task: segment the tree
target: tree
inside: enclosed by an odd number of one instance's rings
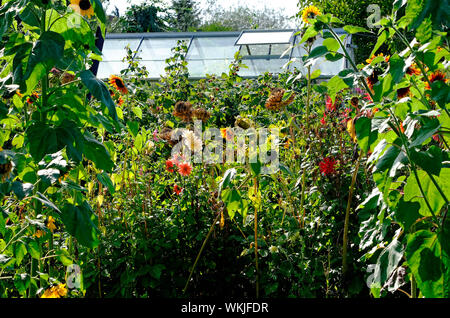
[[[139,5],[131,5],[125,13],[125,15],[119,18],[119,27],[117,31],[133,33],[144,32],[160,32],[168,30],[168,13],[162,2],[159,0],[150,0],[152,1],[147,1]]]
[[[289,27],[289,19],[282,10],[272,9],[273,8],[254,9],[243,5],[231,8],[225,8],[216,4],[213,0],[209,0],[203,14],[203,21],[199,31],[209,31],[213,30],[222,31],[237,31],[247,29],[281,29]]]
[[[171,26],[174,30],[185,32],[189,30],[194,29],[198,27],[200,23],[199,15],[199,11],[195,2],[191,0],[172,0],[172,9],[174,12],[171,19]]]

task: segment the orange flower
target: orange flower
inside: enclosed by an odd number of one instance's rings
[[[411,66],[410,65],[406,71],[406,74],[411,75],[420,75],[421,73],[420,69],[416,67],[418,66],[417,65],[416,63],[412,63]]]
[[[48,229],[52,232],[56,229],[56,226],[54,224],[55,221],[53,217],[51,216],[48,217],[47,225]]]
[[[31,96],[28,99],[27,97],[27,102],[28,104],[32,104],[38,100],[39,96],[39,94],[35,92],[33,92]]]
[[[431,84],[436,81],[439,81],[448,82],[448,79],[446,79],[446,75],[442,72],[438,70],[439,71],[433,72],[433,73],[429,75],[428,79]],[[431,90],[430,84],[427,82],[425,85],[425,86],[427,90]]]
[[[377,57],[382,57],[384,56],[383,53],[379,53],[381,54],[376,55],[378,56],[372,55],[373,56],[365,61],[369,64],[371,64],[372,61]],[[390,58],[390,56],[388,55],[384,58],[385,62],[388,62]]]
[[[123,94],[128,94],[128,90],[124,83],[124,81],[120,77],[113,75],[111,75],[109,82],[110,86],[111,84],[112,86]]]
[[[179,186],[175,184],[173,188],[173,190],[177,195],[181,195],[179,194],[181,193],[183,189],[179,187]]]
[[[174,171],[174,161],[169,159],[167,160],[166,161],[166,170],[171,173],[175,172]]]
[[[189,163],[182,163],[178,165],[179,170],[178,168],[179,173],[183,176],[189,176],[192,170],[192,168]]]

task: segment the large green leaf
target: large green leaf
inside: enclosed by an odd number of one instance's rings
[[[50,31],[45,31],[36,42],[31,52],[24,76],[24,80],[29,79],[34,74],[38,74],[36,78],[33,79],[33,83],[38,80],[58,62],[63,57],[64,53],[65,40],[60,34]],[[28,87],[30,82],[27,82],[27,92],[29,92],[35,87]]]
[[[449,265],[447,254],[443,254],[442,243],[443,238],[441,234],[425,230],[421,230],[417,232],[409,235],[407,237],[406,257],[407,263],[417,282],[418,287],[424,296],[430,298],[443,298],[448,288],[444,283],[444,272],[448,270],[448,263]]]
[[[114,194],[115,192],[115,187],[112,181],[107,173],[103,172],[99,174],[97,174],[97,178],[100,182],[102,185],[106,186],[111,194]]]
[[[92,135],[87,132],[84,135],[84,153],[87,159],[93,161],[98,169],[102,169],[108,172],[111,172],[114,166],[114,162],[113,162],[109,153],[105,146],[100,142],[95,139]]]
[[[63,208],[61,217],[64,224],[68,232],[76,238],[79,243],[87,247],[92,248],[96,247],[99,243],[97,235],[98,231],[97,224],[97,216],[92,212],[91,208],[87,202],[83,202],[83,204],[77,206],[70,204],[65,204]]]
[[[377,130],[372,131],[372,122],[370,118],[364,117],[359,117],[355,122],[355,128],[357,139],[358,144],[361,149],[366,153],[371,149],[373,144],[377,140],[378,134]]]
[[[382,251],[377,260],[377,265],[375,269],[374,278],[375,281],[372,283],[379,283],[379,286],[384,286],[384,285],[398,265],[403,256],[404,250],[403,244],[396,239],[395,239]]]
[[[35,122],[26,130],[26,138],[28,142],[30,153],[36,161],[40,161],[45,155],[55,153],[67,146],[67,153],[69,158],[77,162],[81,161],[81,157],[83,149],[83,144],[84,142],[81,133],[74,122],[65,119],[60,125],[55,127],[44,124],[40,122]]]
[[[445,203],[445,201],[438,191],[427,172],[422,170],[417,171],[418,179],[425,195],[435,215],[438,214]],[[419,213],[424,216],[430,216],[432,215],[428,208],[421,192],[416,178],[414,174],[412,174],[407,178],[407,183],[404,189],[404,201],[418,202],[420,205]],[[450,168],[442,168],[438,177],[434,177],[435,181],[440,187],[448,199],[450,196]]]
[[[118,120],[118,119],[114,102],[111,97],[110,93],[104,82],[97,78],[93,74],[90,70],[85,70],[80,73],[80,77],[82,81],[86,86],[89,89],[90,93],[104,105],[108,108],[109,114],[114,120]]]

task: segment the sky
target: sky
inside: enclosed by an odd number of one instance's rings
[[[298,0],[218,0],[215,2],[225,8],[232,7],[239,5],[243,5],[247,6],[251,8],[262,9],[265,7],[270,8],[280,9],[284,11],[287,16],[291,16],[295,14],[297,10],[297,4]],[[109,13],[116,5],[121,14],[125,12],[127,7],[129,6],[129,1],[133,4],[140,4],[146,0],[110,0],[110,4],[108,8]],[[200,9],[205,8],[207,1],[205,0],[195,0],[199,5]]]

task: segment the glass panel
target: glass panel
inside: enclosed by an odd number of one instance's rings
[[[167,66],[166,65],[165,61],[140,61],[141,65],[146,67],[146,68],[149,73],[149,78],[154,79],[159,79],[161,75],[165,75],[165,70],[163,69]]]
[[[282,59],[277,58],[275,59],[269,59],[271,60],[263,59],[243,59],[243,63],[249,67],[247,68],[243,68],[239,71],[239,75],[244,76],[258,76],[266,72],[275,73],[280,73],[284,71],[283,67],[289,60],[284,58]]]
[[[245,57],[248,56],[252,56],[269,55],[269,51],[271,55],[279,56],[282,54],[290,47],[290,44],[272,44],[270,45],[264,44],[262,45],[244,45],[241,50],[241,54]],[[288,51],[287,57],[289,57],[289,53]]]
[[[340,60],[334,62],[328,61],[324,57],[320,57],[312,67],[312,71],[319,69],[321,70],[321,76],[333,76],[337,74],[345,68],[345,59],[343,58]],[[305,69],[302,62],[300,60],[301,56],[307,55],[306,51],[300,46],[294,47],[293,56],[299,60],[291,64],[291,68],[296,67],[304,73]],[[323,38],[317,38],[313,45],[313,49],[314,48],[323,44]],[[343,53],[342,49],[339,48],[338,52]],[[297,37],[296,44],[301,40]]]
[[[244,31],[241,36],[238,40],[236,44],[238,45],[253,44],[273,44],[280,43],[278,44],[286,43],[290,43],[290,39],[293,33],[293,31],[269,32],[246,32]]]
[[[189,75],[192,77],[204,77],[208,74],[213,74],[217,75],[224,72],[228,72],[229,66],[233,60],[231,59],[211,59],[207,60],[192,60],[188,62]]]
[[[140,42],[140,39],[105,39],[102,52],[103,54],[103,61],[121,61],[126,56],[126,52],[125,47],[129,44],[131,49],[134,51],[136,50]]]
[[[114,74],[119,75],[121,70],[128,68],[128,64],[123,62],[105,62],[103,61],[99,63],[99,67],[97,75],[98,78],[108,78],[109,76]]]
[[[234,45],[236,37],[214,37],[206,38],[194,38],[191,46],[189,51],[187,55],[187,60],[196,59],[201,59],[205,58],[210,59],[215,59],[234,58],[234,54],[239,50],[239,47]]]
[[[168,38],[164,39],[154,38],[150,38],[148,39],[144,39],[137,55],[145,61],[148,60],[164,60],[168,58],[173,55],[171,49],[177,46],[177,40],[186,40],[188,45],[190,38]]]

